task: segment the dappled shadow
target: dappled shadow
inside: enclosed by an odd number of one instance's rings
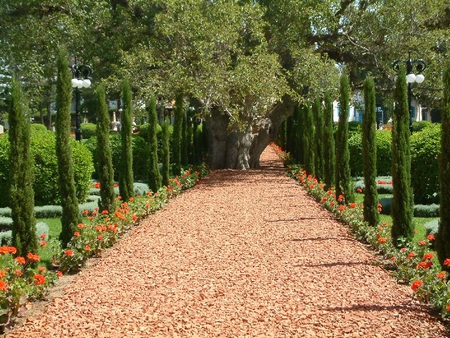
[[[332,219],[330,217],[312,216],[306,216],[304,217],[293,218],[287,219],[276,219],[274,220],[264,219],[265,222],[273,223],[280,222],[296,222],[304,220],[328,220]]]
[[[339,242],[340,241],[347,241],[356,242],[358,241],[353,238],[341,237],[338,238],[336,237],[315,237],[311,238],[296,238],[291,240],[291,241],[296,242],[315,241],[330,241],[330,240]]]
[[[345,266],[350,266],[348,267],[355,266],[359,266],[363,265],[366,266],[371,265],[375,265],[374,263],[364,262],[332,262],[328,263],[310,264],[301,264],[293,265],[294,268],[307,268],[326,267]]]
[[[338,312],[365,311],[364,312],[389,311],[395,311],[404,312],[402,311],[409,312],[416,311],[420,308],[427,309],[425,305],[409,302],[405,302],[401,304],[391,305],[369,304],[356,304],[348,306],[344,306],[332,307],[334,306],[326,307],[318,307],[318,309],[327,311]]]

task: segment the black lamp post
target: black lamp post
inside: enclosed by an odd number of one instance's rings
[[[422,72],[426,69],[427,65],[423,59],[411,59],[411,51],[408,54],[408,60],[398,60],[394,61],[393,65],[393,69],[398,72],[400,68],[400,63],[404,62],[406,66],[406,80],[408,84],[408,105],[410,116],[410,131],[412,134],[413,128],[413,121],[412,98],[412,84],[416,82],[417,83],[422,83],[425,78]],[[416,76],[415,71],[417,74]]]
[[[77,141],[81,141],[82,137],[81,127],[80,96],[80,88],[86,88],[90,87],[91,83],[89,77],[92,73],[92,69],[90,66],[82,64],[83,65],[77,65],[76,63],[70,67],[73,75],[72,82],[72,87],[75,88],[75,100],[76,122],[76,126],[75,135]]]

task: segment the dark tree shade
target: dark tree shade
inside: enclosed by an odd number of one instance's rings
[[[169,136],[170,138],[169,131],[169,122],[170,121],[166,120],[161,124],[162,130],[162,146],[163,150],[162,167],[162,182],[163,186],[168,186],[169,184],[170,172],[170,149]]]
[[[148,113],[149,125],[149,131],[148,140],[150,149],[149,166],[149,177],[148,181],[150,189],[154,192],[158,191],[161,186],[162,182],[162,178],[159,170],[158,153],[157,132],[158,118],[156,108],[156,101],[153,96],[150,101]]]
[[[71,74],[65,51],[61,51],[58,56],[57,68],[58,70],[57,82],[56,111],[57,109],[55,126],[56,132],[56,151],[58,163],[59,182],[61,199],[62,213],[61,224],[62,222],[62,229],[60,237],[63,247],[69,242],[73,234],[73,227],[77,225],[80,219],[78,201],[76,193],[72,155],[72,149],[70,143],[71,137],[70,132],[71,124],[70,109],[72,98]]]
[[[440,221],[438,233],[436,237],[436,248],[440,262],[443,263],[445,259],[450,258],[450,208],[448,207],[450,204],[450,61],[446,67],[443,75],[444,91],[444,100],[442,108],[441,135],[441,151],[439,161],[440,196],[442,206],[447,206],[440,208]]]
[[[315,142],[316,146],[315,163],[315,168],[316,176],[318,180],[323,181],[323,177],[324,159],[322,151],[323,146],[322,145],[323,126],[324,122],[322,110],[322,104],[320,98],[315,98],[313,106],[313,110],[315,130]]]
[[[324,175],[324,182],[326,186],[326,189],[330,189],[334,185],[335,173],[335,143],[333,129],[333,107],[331,98],[329,93],[326,93],[325,96],[324,119],[323,141],[323,145],[322,152],[324,160],[324,167],[323,171]]]
[[[174,175],[178,175],[181,173],[182,153],[182,138],[183,116],[184,113],[183,108],[183,95],[179,93],[176,97],[174,113],[174,124],[172,138],[172,147],[173,155],[172,153],[173,173]]]
[[[293,116],[292,115],[293,121],[293,127],[292,136],[293,140],[292,145],[293,143],[293,148],[291,154],[294,159],[297,163],[302,163],[304,155],[303,144],[302,140],[303,128],[303,123],[304,121],[302,117],[302,112],[299,105],[296,105],[294,109]]]
[[[350,88],[348,75],[345,72],[340,79],[340,111],[336,145],[336,169],[335,173],[336,195],[337,199],[340,195],[344,195],[346,202],[354,202],[354,194],[351,186],[350,157],[348,146],[348,140],[349,134],[348,127],[350,92]]]
[[[19,81],[13,78],[12,85],[12,95],[11,106],[8,119],[10,126],[8,133],[10,145],[10,153],[9,157],[10,167],[10,174],[9,178],[10,188],[10,200],[11,214],[13,222],[12,229],[12,239],[13,245],[17,250],[17,255],[25,257],[29,253],[37,253],[38,247],[36,232],[36,223],[34,211],[34,192],[32,187],[34,178],[33,173],[33,160],[31,152],[30,139],[30,116],[27,111],[22,95],[22,89]]]
[[[365,109],[362,124],[362,146],[363,162],[364,182],[365,186],[364,195],[364,220],[372,226],[376,226],[379,222],[378,201],[378,196],[376,180],[377,173],[376,136],[376,106],[375,85],[372,77],[368,77],[365,82],[364,87],[364,101]]]
[[[132,161],[132,92],[130,84],[128,80],[124,80],[122,86],[122,92],[124,104],[124,107],[122,115],[121,138],[121,163],[119,175],[119,189],[122,200],[127,201],[134,196],[134,185]]]
[[[395,244],[399,244],[398,241],[401,237],[410,241],[414,235],[413,230],[414,230],[412,221],[413,211],[413,197],[411,185],[411,173],[410,140],[409,117],[406,78],[406,71],[402,66],[398,74],[394,95],[395,105],[393,116],[392,145],[392,168],[393,190],[393,197],[391,213],[393,222],[392,229],[392,239]]]
[[[97,141],[97,149],[96,149],[98,161],[98,168],[100,188],[100,197],[99,206],[100,210],[105,210],[112,211],[115,197],[114,186],[114,173],[113,168],[109,134],[110,130],[110,119],[106,100],[105,87],[101,84],[97,89],[97,125],[96,129]]]

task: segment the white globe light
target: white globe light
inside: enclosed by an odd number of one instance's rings
[[[88,79],[83,79],[82,82],[82,86],[83,88],[87,88],[90,87],[91,83],[92,82]]]
[[[420,74],[416,75],[416,81],[417,83],[421,83],[425,80],[425,76],[423,74]]]
[[[73,78],[72,81],[72,87],[75,88],[81,88],[82,81],[77,79],[78,78]]]
[[[416,80],[416,75],[412,73],[407,75],[406,74],[406,79],[407,83],[414,83]]]

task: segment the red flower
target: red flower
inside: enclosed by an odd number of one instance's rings
[[[348,206],[350,206],[350,208],[356,208],[357,207],[357,203],[352,203]]]
[[[115,216],[122,220],[126,220],[126,216],[121,213],[117,211],[114,213]]]
[[[103,240],[103,236],[99,235],[98,234],[97,238],[100,242],[101,241]]]
[[[46,268],[42,266],[40,266],[39,268],[38,266],[38,271],[41,272],[45,272],[46,270]]]
[[[419,264],[418,262],[417,269],[421,268],[425,269],[429,269],[432,265],[434,263],[430,262],[420,262]]]
[[[0,270],[0,278],[2,278],[6,276],[6,272],[4,270]]]
[[[94,188],[99,189],[100,187],[100,183],[98,182],[96,182],[94,186]]]
[[[23,274],[22,270],[15,270],[14,273],[16,276],[20,276],[19,277],[23,275]]]
[[[327,197],[322,197],[321,202],[321,203],[325,203],[327,201]]]
[[[340,205],[338,209],[338,211],[342,212],[343,211],[347,208],[346,207],[345,205]]]
[[[26,262],[24,257],[16,257],[15,259],[18,264],[24,265]]]
[[[137,216],[133,214],[132,217],[133,221],[137,221],[138,220],[138,216]]]
[[[435,240],[435,236],[433,234],[429,234],[427,237],[428,240],[430,241]]]
[[[382,204],[378,203],[378,211],[381,212],[382,212]]]
[[[41,260],[40,259],[39,255],[36,254],[36,255],[32,253],[28,253],[27,256],[27,257],[29,260],[37,262]]]
[[[444,271],[440,271],[442,272],[438,273],[436,277],[439,279],[445,279],[446,277],[446,272]]]
[[[90,246],[86,245],[85,247],[85,251],[90,251],[91,250]]]
[[[444,260],[443,265],[446,266],[450,266],[450,259],[448,258]]]
[[[43,275],[37,274],[38,275],[34,275],[33,277],[35,280],[35,285],[41,285],[45,284],[45,277]]]
[[[76,226],[80,229],[84,228],[84,224],[82,223],[80,223]]]
[[[40,239],[44,240],[46,238],[46,234],[42,234],[41,236],[40,234]]]
[[[419,288],[423,285],[423,282],[420,280],[416,280],[412,283],[411,287],[414,292],[417,292]]]
[[[85,209],[84,211],[83,209],[83,215],[87,216],[89,214],[89,210]]]
[[[361,188],[357,188],[356,191],[358,193],[362,193],[363,191]]]
[[[344,197],[342,194],[338,196],[338,202],[342,202],[344,198]]]
[[[378,239],[378,242],[381,244],[383,244],[387,242],[387,239],[383,237],[382,237]]]
[[[446,307],[446,311],[450,311],[450,305],[447,305]]]
[[[336,204],[333,202],[334,201],[330,202],[330,206],[332,206],[332,207]]]
[[[309,187],[310,189],[314,189],[315,187],[315,185],[314,184],[310,184]]]
[[[422,240],[423,241],[419,241],[418,244],[420,246],[424,246],[428,244],[426,242]]]
[[[7,287],[7,285],[5,281],[1,280],[0,281],[0,291],[6,291]]]
[[[71,250],[66,250],[65,253],[65,255],[70,257],[73,256],[73,251]]]
[[[423,260],[431,260],[434,256],[434,254],[432,253],[426,253],[425,255],[424,253]]]
[[[80,232],[76,231],[74,233],[75,238],[76,237],[80,237]]]
[[[109,214],[109,211],[108,210],[104,210],[100,213],[104,215]]]
[[[56,274],[60,279],[63,275],[63,273],[62,272],[58,270],[57,272],[56,270]]]
[[[45,241],[40,241],[39,244],[41,247],[46,247],[47,246],[47,242]]]
[[[412,252],[408,254],[407,257],[408,258],[412,258],[417,256],[417,254],[413,252]]]

